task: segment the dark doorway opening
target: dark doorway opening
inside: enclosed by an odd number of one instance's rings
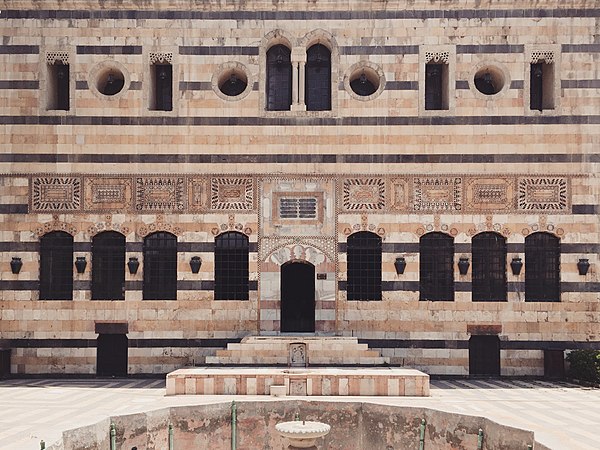
[[[125,334],[99,334],[97,341],[97,376],[123,377],[127,376],[128,338]]]
[[[315,332],[315,268],[312,264],[302,261],[293,261],[283,265],[281,269],[281,332]]]
[[[472,336],[469,341],[469,375],[472,377],[496,377],[500,376],[500,341],[498,336],[481,335],[483,336]]]
[[[551,379],[565,379],[565,359],[563,350],[550,349],[546,349],[544,352],[544,377]]]

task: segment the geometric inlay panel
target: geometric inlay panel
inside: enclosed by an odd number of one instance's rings
[[[94,178],[85,177],[84,182],[84,210],[92,212],[101,212],[124,211],[130,210],[133,197],[132,182],[132,178],[106,178],[102,177]]]
[[[136,177],[136,202],[135,209],[138,211],[172,211],[181,212],[185,210],[185,202],[184,198],[185,188],[185,181],[184,177]]]
[[[515,185],[514,180],[500,177],[495,178],[493,177],[469,177],[465,179],[465,211],[508,211],[514,209],[515,199]]]
[[[254,209],[254,182],[253,178],[230,177],[213,177],[211,180],[211,208],[214,210],[229,210],[248,211]]]
[[[413,211],[430,211],[434,212],[441,211],[462,211],[462,177],[413,177]]]
[[[518,210],[525,211],[563,211],[567,209],[569,204],[568,199],[568,180],[565,178],[526,177],[518,179]]]
[[[343,180],[343,209],[347,211],[365,211],[382,210],[385,205],[385,180],[382,178],[348,178]]]
[[[407,179],[399,178],[392,178],[389,183],[389,187],[388,190],[390,198],[389,201],[389,206],[390,210],[395,211],[405,211],[409,210],[410,187],[409,183]]]
[[[33,177],[32,182],[31,203],[33,211],[75,211],[80,209],[81,203],[81,179],[77,177]]]
[[[209,206],[208,201],[209,196],[208,179],[203,177],[189,177],[187,189],[188,197],[188,206],[191,211],[203,211],[207,210]]]

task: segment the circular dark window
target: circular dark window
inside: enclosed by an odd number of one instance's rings
[[[474,83],[477,90],[485,95],[494,95],[500,92],[504,86],[505,82],[503,73],[498,69],[494,67],[486,67],[477,71],[474,77]]]
[[[229,71],[221,76],[219,82],[218,86],[220,91],[224,94],[232,97],[237,96],[241,94],[246,90],[248,83],[247,78],[245,74],[237,71]]]
[[[104,71],[97,77],[96,87],[101,94],[108,96],[112,96],[118,93],[124,88],[125,78],[122,72],[116,68],[111,68]]]
[[[379,77],[371,68],[365,68],[361,70],[356,72],[351,76],[350,83],[351,88],[354,93],[360,96],[369,96],[373,94],[378,90],[380,83]]]

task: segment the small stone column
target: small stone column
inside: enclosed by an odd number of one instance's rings
[[[291,54],[293,74],[292,79],[293,86],[292,89],[293,102],[291,106],[291,111],[306,111],[305,98],[305,75],[306,53],[305,49],[293,49]]]

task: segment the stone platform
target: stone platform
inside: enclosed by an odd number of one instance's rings
[[[429,396],[429,375],[414,369],[396,368],[321,368],[317,367],[301,368],[222,367],[206,367],[180,369],[168,374],[166,380],[166,395],[216,395],[223,394],[238,395],[319,396]]]

